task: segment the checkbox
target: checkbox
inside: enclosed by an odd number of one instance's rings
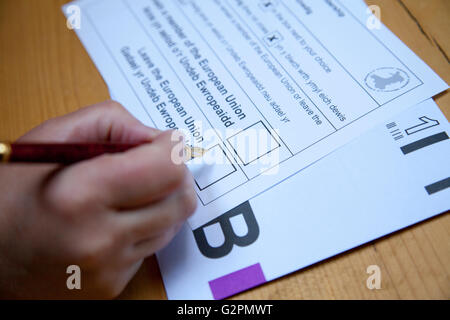
[[[277,31],[276,31],[266,34],[263,38],[264,41],[268,47],[272,47],[279,43],[284,39],[282,35]]]
[[[281,145],[274,137],[265,124],[261,120],[227,139],[228,142],[243,165],[246,166],[275,150],[281,147]]]
[[[209,157],[209,161],[213,163],[202,164],[200,168],[196,168],[194,162],[195,159],[188,162],[186,164],[191,171],[194,177],[195,182],[199,190],[202,191],[212,186],[222,180],[228,177],[238,171],[234,165],[230,160],[221,145],[217,144],[208,150],[204,157]]]

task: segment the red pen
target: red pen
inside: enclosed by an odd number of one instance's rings
[[[44,143],[40,144],[36,143],[16,143],[0,142],[0,163],[47,163],[70,164],[93,158],[105,154],[111,154],[124,152],[142,144],[95,143]],[[185,149],[186,160],[203,156],[206,151],[199,147],[186,146]]]

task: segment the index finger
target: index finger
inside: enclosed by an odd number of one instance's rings
[[[22,142],[38,142],[42,141],[57,142],[105,142],[128,143],[138,143],[147,141],[151,141],[162,132],[146,126],[134,117],[121,105],[114,101],[106,101],[90,106],[86,107],[69,114],[56,118],[47,121],[32,130],[18,140]]]

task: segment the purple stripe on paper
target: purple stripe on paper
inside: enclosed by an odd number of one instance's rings
[[[266,279],[259,263],[258,263],[242,269],[231,273],[208,282],[213,295],[214,299],[218,300],[223,299],[235,294],[262,284],[266,282]]]

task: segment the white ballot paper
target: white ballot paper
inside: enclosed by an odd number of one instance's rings
[[[282,237],[305,225],[300,218],[281,230],[274,222],[281,218],[282,202],[303,207],[300,193],[312,190],[294,183],[293,175],[382,122],[448,88],[443,81],[383,25],[375,23],[370,11],[360,0],[277,0],[269,1],[213,0],[209,1],[191,0],[80,0],[65,6],[64,10],[70,21],[74,9],[81,8],[80,28],[75,30],[106,81],[113,97],[144,123],[162,129],[179,129],[185,132],[187,143],[209,149],[203,160],[209,157],[212,164],[187,163],[194,175],[200,207],[189,221],[191,228],[196,230],[210,221],[255,199],[274,199],[261,214],[267,214],[265,222],[274,226],[271,231]],[[280,189],[288,185],[299,194],[279,201],[265,195],[266,191],[281,183]],[[321,258],[337,248],[327,246],[330,241],[323,241],[325,251],[319,250]],[[327,172],[315,176],[326,185],[330,180]],[[309,195],[323,205],[327,200]],[[315,225],[307,225],[309,232],[314,232]],[[163,264],[166,281],[169,268]],[[196,276],[189,270],[185,271],[186,276]],[[221,265],[218,260],[207,267]],[[300,267],[297,261],[290,270]],[[192,255],[191,249],[183,254]],[[309,257],[312,262],[319,257]],[[197,268],[189,263],[187,268]],[[176,281],[171,273],[169,278]]]
[[[170,245],[157,255],[167,294],[170,299],[221,299],[262,284],[418,222],[450,209],[450,158],[449,123],[431,99],[412,108],[324,158],[282,183],[214,220],[204,227],[192,231],[186,224]]]

